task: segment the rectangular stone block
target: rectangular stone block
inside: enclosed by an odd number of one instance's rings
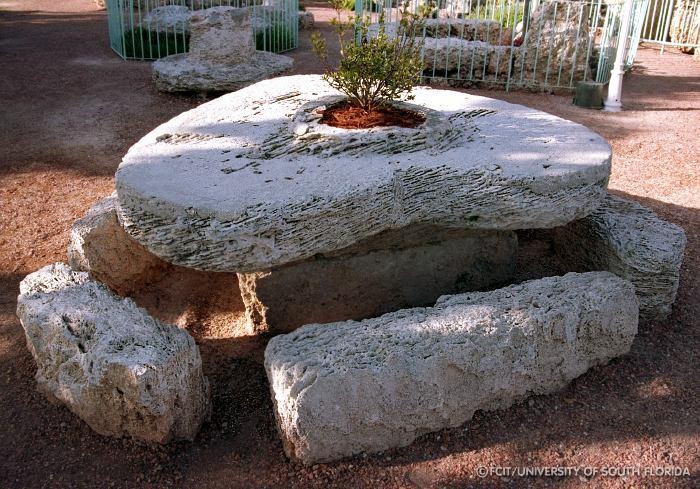
[[[608,195],[599,208],[587,217],[557,228],[553,232],[554,248],[568,271],[609,271],[633,283],[640,303],[640,315],[643,320],[662,319],[669,315],[678,290],[680,269],[686,244],[685,232],[679,227],[661,219],[650,210],[635,202]]]
[[[246,8],[220,7],[214,7],[193,12],[190,21],[191,36],[189,53],[191,57],[211,63],[220,64],[234,64],[248,62],[255,52],[255,47],[250,17],[250,10]]]
[[[489,292],[440,297],[434,307],[403,310],[359,322],[351,321],[320,325],[308,325],[288,334],[271,339],[265,353],[265,365],[273,398],[277,422],[287,456],[307,464],[330,461],[362,452],[375,452],[409,444],[420,435],[448,427],[456,427],[470,419],[475,411],[504,408],[530,395],[547,393],[561,388],[593,366],[627,352],[637,332],[638,307],[632,284],[608,272],[600,272],[544,278]]]
[[[514,271],[517,242],[516,234],[509,231],[449,230],[423,226],[416,226],[380,234],[344,250],[298,263],[280,267],[266,272],[239,274],[239,283],[250,331],[291,331],[303,324],[367,318],[406,307],[430,305],[441,295],[502,285],[508,282]]]

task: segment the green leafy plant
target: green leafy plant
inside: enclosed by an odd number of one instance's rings
[[[383,12],[379,17],[378,26],[372,26],[369,17],[363,18],[359,15],[344,19],[343,6],[344,0],[331,0],[331,4],[336,12],[336,17],[330,21],[338,37],[340,48],[340,59],[338,68],[332,68],[328,63],[328,49],[326,40],[317,32],[313,34],[311,40],[315,52],[320,59],[326,63],[324,78],[330,85],[346,95],[350,104],[367,112],[375,110],[390,101],[397,100],[405,95],[408,100],[412,99],[410,92],[419,81],[422,70],[421,50],[423,41],[422,32],[425,24],[425,20],[433,9],[432,3],[427,3],[419,8],[417,12],[409,12],[408,1],[401,7],[399,23],[393,24],[386,24]]]

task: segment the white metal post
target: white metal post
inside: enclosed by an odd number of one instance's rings
[[[612,70],[608,88],[608,93],[607,98],[604,103],[604,110],[616,112],[621,110],[622,105],[621,102],[622,82],[624,73],[629,34],[631,19],[633,0],[625,0],[621,15],[621,21],[620,30],[618,36],[618,43],[614,65]]]

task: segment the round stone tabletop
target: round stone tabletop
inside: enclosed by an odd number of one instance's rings
[[[120,220],[129,234],[155,254],[172,263],[201,270],[246,272],[261,270],[339,249],[386,230],[421,223],[457,228],[508,229],[551,228],[588,215],[604,196],[610,170],[611,148],[603,138],[583,126],[540,111],[492,99],[451,91],[417,87],[409,106],[425,115],[426,121],[417,128],[382,127],[365,130],[338,129],[319,123],[323,108],[343,98],[318,76],[275,77],[216,99],[180,115],[155,129],[130,149],[116,173]]]

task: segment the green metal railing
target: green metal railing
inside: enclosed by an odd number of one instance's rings
[[[654,43],[660,45],[662,49],[667,46],[679,47],[686,52],[700,47],[700,0],[650,0],[640,37],[640,41]]]
[[[617,49],[623,0],[608,2],[594,0],[439,0],[423,34],[423,78],[428,82],[434,80],[502,85],[507,89],[518,87],[535,89],[574,88],[581,81],[591,80],[606,83],[609,79]],[[356,0],[356,10],[376,23],[383,11],[389,33],[400,17],[399,0]],[[633,0],[630,35],[625,44],[628,48],[626,63],[629,68],[633,62],[649,0]],[[424,0],[413,0],[410,7],[414,12]]]
[[[221,6],[244,7],[251,9],[251,21],[257,49],[279,53],[298,47],[298,0],[107,0],[107,14],[110,46],[120,56],[125,59],[149,60],[187,52],[189,48],[189,16],[192,11]]]

